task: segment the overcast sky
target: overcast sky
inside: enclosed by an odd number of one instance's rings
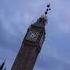
[[[41,53],[40,53],[34,68],[34,70],[70,70],[70,0],[0,0],[0,63],[2,63],[6,58],[6,65],[5,65],[7,69],[8,70],[10,70],[16,56],[19,50],[19,49],[21,46],[22,41],[26,33],[27,29],[31,23],[32,24],[38,17],[40,17],[41,14],[43,14],[46,8],[47,3],[49,3],[50,2],[52,10],[49,12],[48,17],[48,25],[46,25],[46,38],[42,48]]]

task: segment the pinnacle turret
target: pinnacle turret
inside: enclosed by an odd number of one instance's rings
[[[47,8],[44,14],[40,16],[34,24],[35,25],[39,27],[45,27],[46,24],[48,20],[47,19],[48,12],[51,10],[50,5],[49,3],[47,6]]]

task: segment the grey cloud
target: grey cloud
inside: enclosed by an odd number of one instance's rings
[[[7,65],[9,69],[10,70],[12,63],[13,63],[19,49],[21,45],[21,43],[25,35],[26,31],[28,27],[31,23],[31,21],[37,19],[41,14],[41,12],[42,14],[45,10],[44,6],[45,7],[47,2],[46,1],[48,0],[44,0],[43,2],[40,0],[35,1],[31,0],[27,1],[23,0],[4,0],[0,1],[0,48],[2,51],[2,53],[0,53],[0,56],[4,56],[5,55],[4,51],[6,52],[7,58]],[[49,14],[48,19],[48,27],[46,25],[46,31],[48,34],[49,35],[45,37],[47,37],[44,44],[45,47],[41,49],[43,49],[39,57],[38,58],[35,68],[35,70],[39,69],[40,70],[47,70],[45,69],[52,70],[69,70],[70,68],[70,64],[68,64],[62,61],[62,59],[65,61],[67,61],[68,58],[68,62],[70,57],[69,54],[70,52],[69,51],[70,47],[69,49],[70,43],[69,45],[70,38],[69,38],[70,36],[69,31],[67,34],[66,32],[61,31],[60,24],[62,24],[65,22],[62,19],[66,18],[62,15],[64,15],[63,11],[67,11],[62,7],[65,7],[64,4],[68,5],[67,1],[60,0],[56,0],[50,3],[54,3],[52,5],[52,12]],[[38,68],[38,64],[40,65]],[[69,22],[70,21],[66,22],[69,23]],[[67,5],[66,8],[68,7]],[[50,48],[45,48],[48,47]],[[54,57],[55,55],[55,59]],[[67,10],[68,12],[68,9]],[[63,28],[63,25],[62,26]],[[47,30],[48,29],[48,32]]]

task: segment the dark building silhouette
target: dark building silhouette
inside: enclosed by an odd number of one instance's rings
[[[3,65],[0,65],[0,70],[4,70],[5,61],[1,64]],[[5,70],[6,70],[6,69],[5,68]]]
[[[23,41],[20,49],[14,63],[11,70],[33,70],[34,65],[36,61],[38,55],[41,50],[43,43],[45,39],[45,26],[47,22],[47,12],[49,11],[46,11],[44,15],[43,15],[39,18],[37,20],[34,24],[31,24],[31,25],[28,29]]]

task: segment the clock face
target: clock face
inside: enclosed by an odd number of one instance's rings
[[[32,41],[36,41],[37,40],[39,36],[39,32],[35,31],[29,31],[26,37],[26,39]]]

